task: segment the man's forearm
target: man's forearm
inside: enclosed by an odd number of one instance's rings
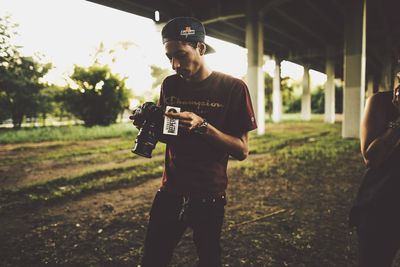
[[[229,154],[235,158],[239,160],[243,160],[247,157],[249,153],[248,146],[248,134],[246,133],[239,137],[233,136],[222,132],[213,126],[209,124],[207,131],[204,135],[204,137],[216,146],[222,150],[224,150]]]

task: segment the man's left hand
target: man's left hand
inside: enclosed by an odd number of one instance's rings
[[[184,112],[174,113],[170,112],[166,112],[165,115],[171,118],[178,119],[179,121],[179,127],[181,127],[185,129],[185,130],[192,131],[203,123],[204,119],[192,112],[188,112],[186,111]]]

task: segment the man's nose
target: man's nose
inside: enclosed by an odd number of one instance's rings
[[[171,60],[172,68],[174,70],[175,70],[179,68],[180,66],[180,64],[178,60],[174,59]]]

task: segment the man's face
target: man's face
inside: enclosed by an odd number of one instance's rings
[[[165,47],[166,55],[169,59],[172,65],[172,69],[176,71],[176,73],[186,80],[195,80],[196,75],[198,72],[202,64],[202,59],[198,48],[194,48],[189,44],[184,42],[178,41],[169,41],[165,43]]]

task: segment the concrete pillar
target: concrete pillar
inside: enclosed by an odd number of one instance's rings
[[[275,67],[273,81],[272,102],[273,107],[272,116],[272,121],[275,122],[280,122],[282,119],[282,103],[281,82],[281,66],[280,68],[281,59],[277,58],[275,58]]]
[[[262,69],[263,63],[263,35],[262,14],[259,13],[255,5],[255,0],[247,0],[247,10],[246,17],[247,21],[246,26],[246,47],[248,50],[248,61],[247,80],[258,126],[257,133],[260,135],[265,133],[265,112],[264,73]]]
[[[333,48],[328,48],[327,51],[326,71],[327,79],[325,85],[325,99],[324,108],[325,106],[324,113],[324,121],[327,123],[334,123],[335,121],[335,85],[334,81],[335,77],[335,63],[334,59]]]
[[[345,7],[345,21],[344,38],[345,42],[344,47],[344,81],[343,104],[343,113],[342,136],[344,138],[359,138],[360,134],[360,125],[364,107],[366,58],[366,0],[356,0],[352,1],[347,1]]]
[[[369,75],[367,79],[367,89],[366,96],[367,98],[373,95],[374,93],[374,80],[372,75]]]
[[[375,93],[379,92],[380,88],[379,89],[380,85],[380,75],[375,75],[373,78],[373,93]]]
[[[381,79],[379,87],[379,91],[390,91],[393,89],[392,86],[393,83],[392,78],[392,58],[389,48],[383,56],[383,64],[381,72]]]
[[[303,87],[302,97],[301,108],[301,119],[307,121],[311,120],[311,94],[310,83],[309,66],[305,65],[304,68],[303,79],[302,83]]]

